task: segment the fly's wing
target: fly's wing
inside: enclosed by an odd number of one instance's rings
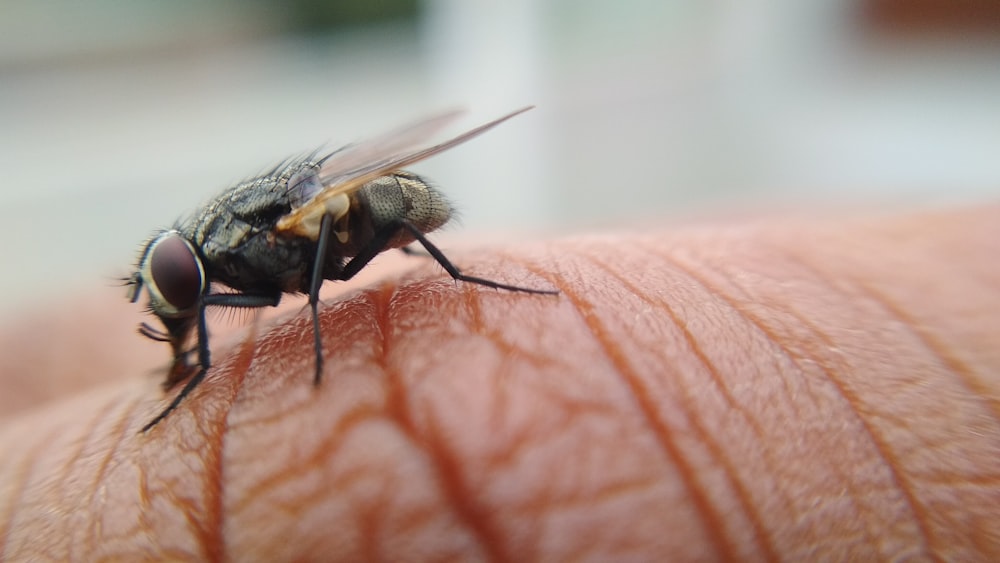
[[[288,214],[279,219],[276,225],[277,232],[295,231],[300,222],[325,213],[327,201],[339,196],[352,193],[371,181],[461,144],[530,109],[534,106],[527,106],[429,148],[405,150],[424,140],[460,114],[455,112],[440,115],[368,141],[346,147],[329,155],[321,163],[318,178],[321,187],[315,195]]]
[[[417,145],[425,142],[464,114],[463,110],[452,110],[411,123],[362,142],[346,145],[323,157],[320,161],[322,168],[320,176],[332,174],[345,175],[374,161],[409,150]]]
[[[318,174],[308,170],[290,178],[288,182],[288,196],[294,210],[307,205],[313,198],[332,185],[329,181],[322,181],[322,176],[332,174],[342,178],[349,177],[372,162],[384,158],[388,155],[397,155],[428,139],[464,113],[460,110],[452,110],[399,128],[374,138],[340,147],[319,160],[320,169]],[[315,158],[315,152],[309,159]]]

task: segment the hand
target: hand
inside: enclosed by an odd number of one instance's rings
[[[497,253],[449,252],[467,273],[516,284],[561,289],[558,297],[514,294],[453,282],[432,265],[327,301],[321,317],[327,367],[321,387],[312,387],[312,335],[306,311],[288,313],[233,344],[213,333],[214,367],[188,400],[148,434],[137,432],[171,398],[139,370],[167,364],[167,348],[143,342],[126,328],[141,320],[138,308],[100,303],[113,313],[82,319],[63,312],[82,332],[63,339],[37,323],[0,343],[6,354],[31,357],[29,342],[46,342],[49,360],[39,368],[20,362],[0,375],[2,384],[24,377],[19,395],[86,374],[114,372],[103,385],[80,395],[9,414],[0,427],[0,519],[3,558],[319,560],[526,560],[893,559],[911,555],[943,560],[1000,560],[1000,206],[903,216],[836,220],[817,217],[693,225],[654,233],[582,236],[546,243],[513,245]],[[118,369],[106,358],[125,357]]]

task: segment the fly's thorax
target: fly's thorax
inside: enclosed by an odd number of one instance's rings
[[[398,172],[374,180],[363,187],[357,195],[367,208],[372,220],[373,226],[377,229],[394,221],[402,219],[408,221],[417,227],[421,232],[428,233],[441,227],[451,218],[452,207],[443,194],[417,175],[406,172]]]

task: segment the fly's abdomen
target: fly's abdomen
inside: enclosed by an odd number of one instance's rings
[[[436,189],[418,176],[407,172],[398,172],[377,179],[365,185],[356,195],[362,200],[369,213],[375,230],[401,219],[411,223],[424,233],[432,232],[444,225],[451,217],[452,207],[445,197]],[[392,241],[391,246],[400,246],[413,241],[407,236]]]

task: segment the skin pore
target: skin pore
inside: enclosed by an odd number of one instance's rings
[[[596,234],[475,251],[459,247],[448,255],[468,273],[519,285],[559,288],[557,297],[506,293],[452,281],[435,266],[406,258],[407,274],[369,277],[326,298],[320,316],[326,363],[323,385],[314,388],[310,317],[298,308],[225,337],[213,324],[213,370],[182,406],[146,435],[137,432],[169,399],[149,370],[165,361],[166,350],[133,335],[138,309],[96,298],[88,318],[64,309],[53,322],[25,321],[0,334],[2,357],[0,417],[0,559],[389,560],[854,560],[858,559],[997,560],[1000,550],[1000,205],[896,215],[807,216],[692,224],[643,233]],[[83,332],[80,318],[95,319]]]

